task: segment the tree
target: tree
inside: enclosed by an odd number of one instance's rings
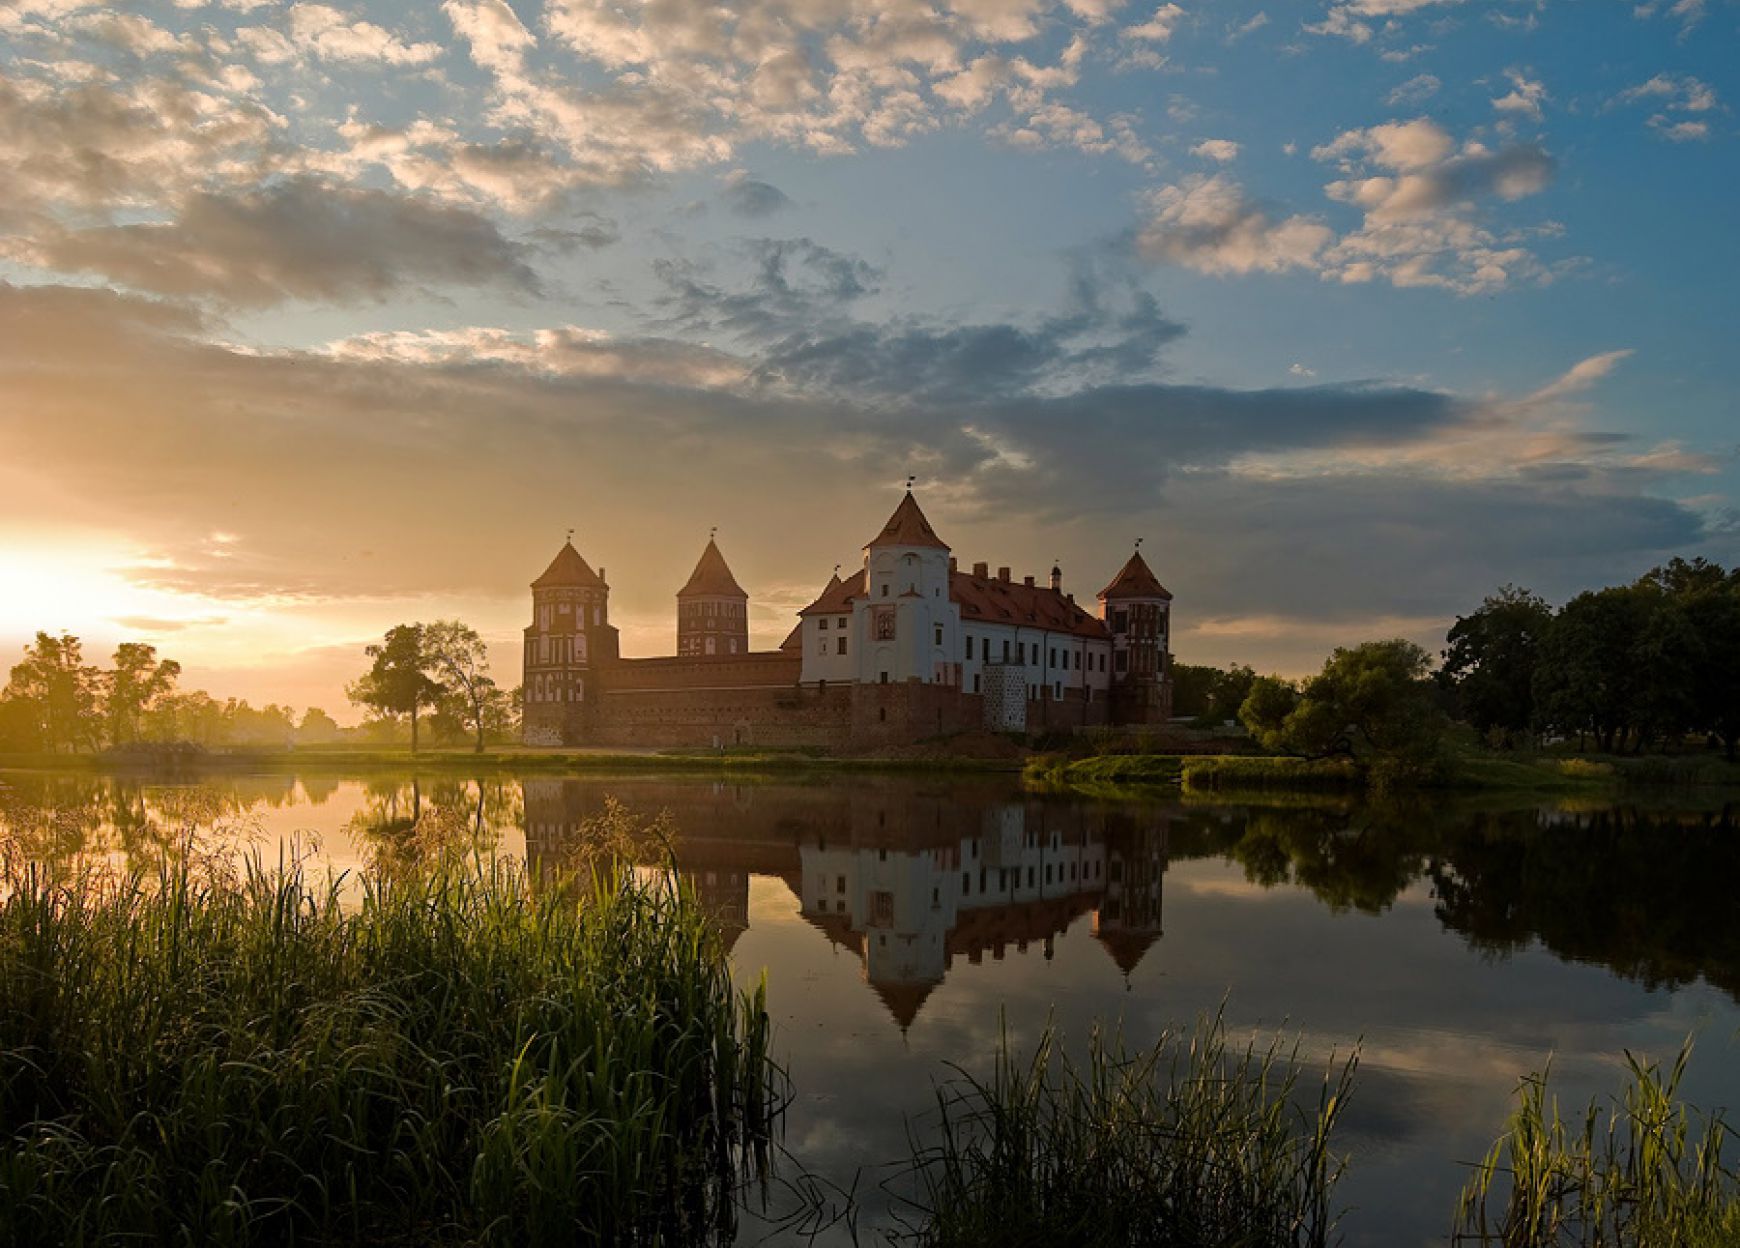
[[[80,639],[67,633],[57,637],[39,631],[33,644],[25,647],[25,660],[12,668],[4,697],[27,708],[13,714],[30,724],[28,731],[41,748],[51,751],[98,748],[101,737],[101,719],[98,708],[102,677],[98,669],[83,664]]]
[[[337,741],[342,737],[342,730],[335,720],[321,708],[308,707],[296,731],[297,744],[325,744]]]
[[[1629,586],[1582,592],[1564,605],[1540,646],[1532,687],[1537,726],[1567,733],[1591,734],[1604,752],[1623,745],[1635,723],[1647,678],[1638,665],[1641,644],[1659,596],[1656,590]]]
[[[418,749],[418,716],[422,708],[434,705],[442,687],[427,674],[431,661],[425,646],[423,625],[403,624],[389,629],[380,644],[367,646],[365,653],[374,660],[370,670],[346,689],[352,702],[372,708],[387,716],[407,716],[410,724],[412,753]]]
[[[492,708],[503,695],[490,675],[487,647],[478,633],[458,620],[439,620],[423,627],[423,648],[428,663],[453,701],[462,719],[475,733],[475,752],[484,751],[486,727]]]
[[[1240,712],[1240,718],[1266,748],[1317,757],[1338,753],[1372,756],[1388,763],[1426,764],[1435,754],[1443,731],[1443,716],[1436,705],[1428,677],[1431,657],[1420,646],[1400,638],[1335,649],[1321,672],[1297,691],[1273,676],[1256,680]]]
[[[1438,675],[1441,684],[1454,692],[1461,715],[1484,737],[1498,736],[1503,747],[1511,748],[1515,734],[1526,733],[1534,721],[1533,679],[1542,640],[1553,625],[1553,611],[1541,597],[1509,584],[1485,599],[1471,615],[1458,617],[1448,634],[1443,666]]]
[[[127,642],[119,645],[114,653],[114,666],[106,681],[106,714],[110,742],[117,745],[132,743],[140,739],[140,729],[146,713],[172,693],[181,671],[181,665],[173,660],[157,660],[155,648],[145,643]]]

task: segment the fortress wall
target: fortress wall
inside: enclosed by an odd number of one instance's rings
[[[836,747],[846,743],[851,723],[851,691],[843,686],[823,691],[797,687],[794,677],[790,684],[774,686],[609,688],[599,704],[593,740],[602,745],[711,747],[741,745],[790,747]]]
[[[617,660],[604,670],[608,693],[630,690],[701,690],[749,687],[796,687],[801,671],[801,655],[780,651],[766,651],[731,657],[691,657],[671,656]]]

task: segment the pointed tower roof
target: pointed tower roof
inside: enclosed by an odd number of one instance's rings
[[[1149,950],[1161,936],[1158,931],[1136,931],[1122,928],[1100,929],[1094,933],[1094,937],[1103,947],[1126,978],[1130,976]]]
[[[710,538],[687,582],[678,592],[677,597],[733,597],[747,599],[748,595],[736,581],[715,541]]]
[[[1097,596],[1101,599],[1126,598],[1160,598],[1170,600],[1173,596],[1162,586],[1137,549],[1115,577]]]
[[[926,1000],[936,985],[932,983],[873,982],[871,986],[903,1033],[909,1029]]]
[[[908,490],[880,533],[867,544],[867,548],[882,546],[932,547],[944,550],[951,549],[938,536],[918,505],[912,493]]]
[[[571,542],[565,542],[562,548],[544,572],[531,583],[531,588],[568,587],[605,588],[605,584],[573,546]]]

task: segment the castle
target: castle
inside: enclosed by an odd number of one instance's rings
[[[908,489],[881,531],[864,547],[861,566],[843,581],[836,572],[776,651],[749,650],[748,598],[711,537],[677,599],[677,653],[657,658],[623,658],[609,615],[609,587],[602,567],[595,571],[569,542],[531,587],[534,619],[524,633],[523,738],[528,745],[867,747],[894,745],[975,729],[1009,732],[1162,723],[1171,711],[1169,633],[1171,596],[1136,550],[1098,596],[1097,616],[1064,591],[1058,566],[1043,585],[980,562],[963,571]]]

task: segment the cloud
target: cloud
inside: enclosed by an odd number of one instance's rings
[[[1185,10],[1176,3],[1166,3],[1159,6],[1149,18],[1143,22],[1126,27],[1122,32],[1123,39],[1163,43],[1170,40],[1178,25],[1186,16]]]
[[[237,306],[265,306],[295,299],[333,301],[379,300],[404,287],[424,283],[495,286],[525,294],[538,294],[541,285],[526,259],[526,248],[505,238],[493,223],[469,210],[407,198],[387,192],[338,187],[304,177],[240,195],[192,194],[168,222],[44,230],[29,244],[18,244],[14,257],[46,269],[97,274],[120,285],[155,294],[206,297]]]
[[[1505,71],[1512,89],[1504,95],[1493,99],[1492,105],[1495,110],[1505,114],[1524,117],[1539,121],[1542,115],[1542,104],[1550,98],[1543,84],[1529,78],[1522,71],[1513,68]]]
[[[770,216],[792,206],[792,201],[783,191],[769,183],[751,178],[741,170],[727,176],[722,197],[729,210],[739,216],[754,218]]]
[[[1660,110],[1649,117],[1647,124],[1658,136],[1673,142],[1703,141],[1710,136],[1710,126],[1704,115],[1722,108],[1716,91],[1706,83],[1690,75],[1677,75],[1662,73],[1620,93],[1613,101],[1614,107],[1654,101]]]
[[[1149,215],[1137,234],[1138,251],[1146,258],[1212,274],[1243,274],[1317,268],[1319,253],[1334,239],[1333,231],[1320,222],[1298,215],[1278,219],[1248,197],[1241,186],[1222,173],[1209,176],[1195,175],[1178,184],[1161,188],[1148,196]]]
[[[1220,163],[1230,163],[1238,158],[1241,146],[1236,142],[1224,139],[1206,139],[1194,145],[1190,150],[1194,155]]]
[[[1429,73],[1422,73],[1393,88],[1387,97],[1389,105],[1416,105],[1422,103],[1437,93],[1441,87],[1441,82],[1436,76]]]
[[[441,55],[441,45],[432,42],[412,43],[376,24],[362,20],[352,20],[349,15],[325,4],[302,2],[289,6],[288,14],[290,38],[296,48],[327,62],[371,62],[395,66],[415,66],[427,64]]]

